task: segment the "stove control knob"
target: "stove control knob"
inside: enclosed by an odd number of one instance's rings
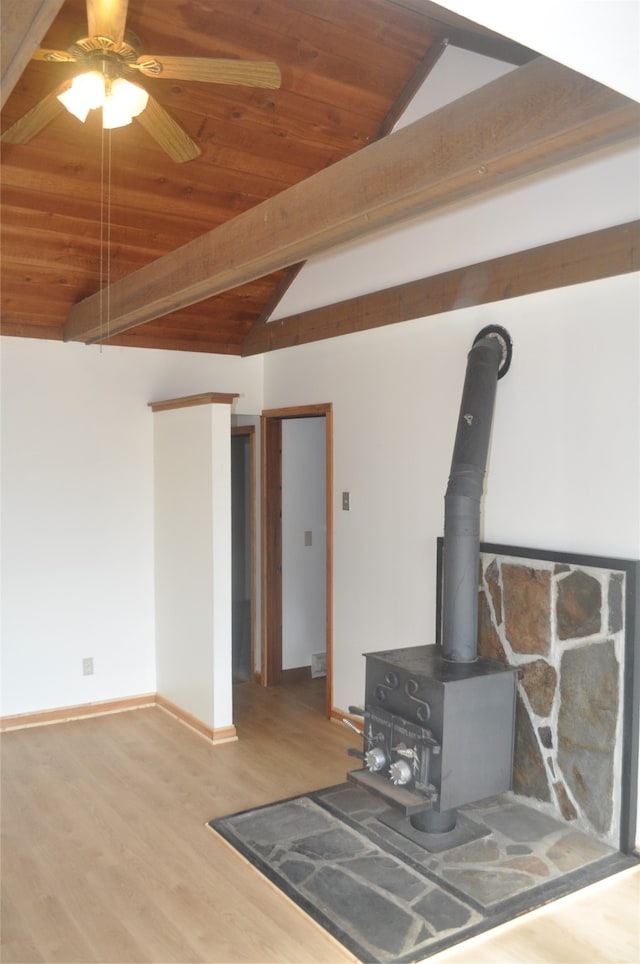
[[[404,760],[397,760],[390,766],[389,773],[390,778],[394,785],[406,785],[411,782],[412,776],[411,766]]]
[[[388,760],[383,749],[379,747],[375,747],[367,752],[364,759],[367,767],[370,772],[377,772],[383,769]]]

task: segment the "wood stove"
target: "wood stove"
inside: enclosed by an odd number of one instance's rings
[[[405,813],[414,829],[432,833],[452,831],[456,821],[455,808],[511,789],[515,703],[515,670],[493,660],[481,658],[471,663],[456,663],[445,659],[439,646],[429,645],[366,654],[363,769],[352,772],[350,779],[381,796]]]
[[[505,329],[492,325],[478,333],[469,354],[451,469],[445,501],[442,646],[428,645],[365,654],[366,664],[364,723],[362,753],[352,751],[366,766],[349,774],[349,779],[382,796],[406,815],[413,830],[429,834],[447,834],[456,826],[456,808],[511,789],[515,714],[516,671],[502,663],[477,656],[478,571],[480,534],[480,510],[497,382],[510,367],[512,342]]]

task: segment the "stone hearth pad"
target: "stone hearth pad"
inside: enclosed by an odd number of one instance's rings
[[[632,865],[636,861],[505,794],[459,809],[464,822],[478,826],[476,840],[450,834],[453,846],[438,853],[429,852],[379,819],[389,814],[386,802],[362,789],[347,784],[211,821],[209,825],[327,930],[364,962],[406,962],[419,960],[537,906]]]

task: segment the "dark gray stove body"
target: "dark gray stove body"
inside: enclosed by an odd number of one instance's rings
[[[377,652],[366,654],[365,710],[364,715],[364,755],[366,770],[352,772],[350,778],[383,796],[410,815],[429,809],[443,812],[511,789],[514,728],[516,671],[496,661],[480,658],[471,663],[456,663],[443,659],[441,646],[431,645]]]
[[[421,646],[366,654],[366,670],[363,753],[354,753],[365,761],[365,769],[351,773],[348,777],[379,794],[404,811],[413,829],[425,834],[447,834],[456,827],[456,808],[511,789],[515,712],[516,670],[478,655],[478,570],[482,500],[497,382],[510,367],[512,346],[509,334],[499,326],[488,326],[478,333],[469,353],[448,486],[445,498],[443,587],[442,596],[442,646]]]

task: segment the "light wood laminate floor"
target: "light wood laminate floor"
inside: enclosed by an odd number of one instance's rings
[[[266,690],[249,683],[235,688],[238,742],[214,746],[156,707],[108,716],[10,732],[2,736],[2,961],[6,964],[33,962],[155,962],[251,962],[255,964],[354,961],[351,956],[205,827],[211,818],[343,781],[351,762],[345,753],[358,739],[345,728],[324,719],[321,680]],[[434,962],[629,962],[639,960],[640,871],[633,869],[430,959]]]

